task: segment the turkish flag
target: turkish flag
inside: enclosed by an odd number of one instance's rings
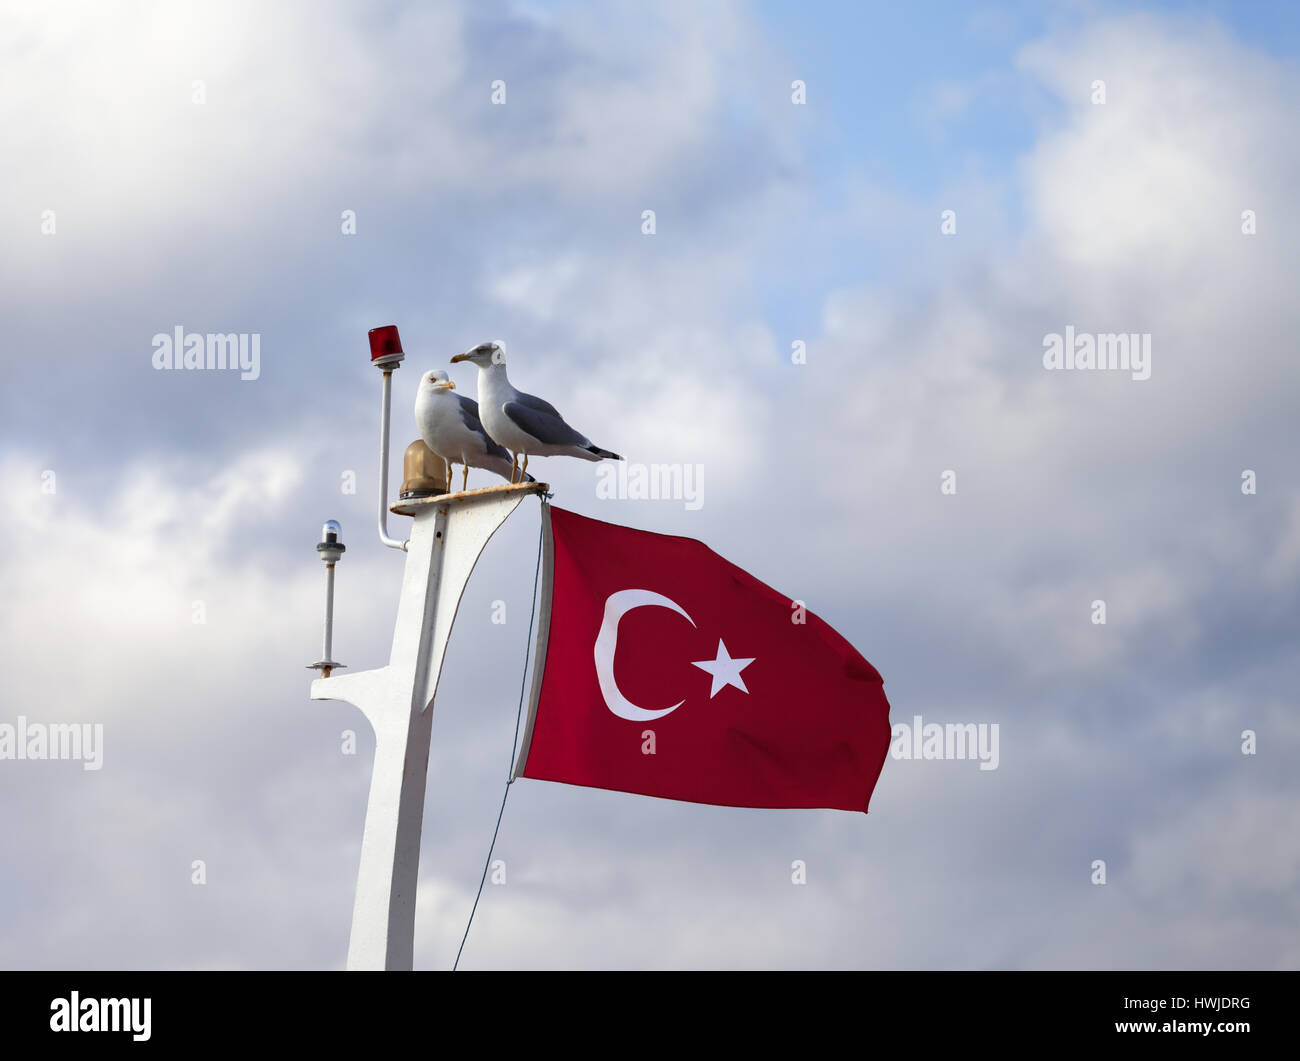
[[[890,744],[889,706],[878,671],[825,622],[693,539],[630,529],[547,506],[546,582],[529,724],[520,756],[525,777],[718,805],[776,808],[835,808],[865,812]]]

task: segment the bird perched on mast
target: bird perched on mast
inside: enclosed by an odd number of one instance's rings
[[[462,490],[467,488],[468,468],[472,466],[487,469],[513,482],[515,469],[508,452],[489,437],[480,420],[478,404],[474,400],[455,393],[453,384],[444,370],[430,370],[421,377],[415,408],[416,425],[426,445],[448,464],[448,485],[450,489],[452,463],[460,463],[463,467]]]
[[[451,358],[451,363],[469,361],[478,367],[478,394],[482,423],[493,440],[510,451],[513,466],[517,468],[519,455],[523,456],[522,474],[526,474],[529,456],[565,455],[593,461],[604,459],[623,460],[618,454],[595,446],[590,440],[567,424],[556,409],[543,399],[519,391],[511,385],[506,374],[504,345],[500,340],[482,343]]]

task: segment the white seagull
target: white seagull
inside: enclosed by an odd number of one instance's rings
[[[526,474],[529,456],[565,455],[593,461],[604,459],[623,460],[619,455],[596,446],[587,438],[567,424],[556,409],[543,399],[519,391],[511,385],[506,375],[504,343],[492,340],[451,357],[451,363],[470,361],[478,367],[478,394],[483,425],[492,439],[510,451],[513,465],[518,466],[518,456],[523,455],[521,474]]]
[[[443,370],[430,370],[421,377],[415,408],[416,425],[426,445],[447,464],[448,489],[451,490],[451,463],[460,463],[463,467],[462,491],[467,487],[468,468],[472,466],[487,469],[513,481],[514,467],[506,450],[489,437],[480,420],[477,402],[454,392],[454,384]]]

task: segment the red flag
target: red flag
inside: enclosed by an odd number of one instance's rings
[[[711,804],[776,808],[818,807],[865,811],[890,744],[889,706],[877,670],[826,623],[695,540],[620,527],[547,506],[546,584],[528,729],[520,755],[525,777]]]

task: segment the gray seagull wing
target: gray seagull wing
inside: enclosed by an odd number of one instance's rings
[[[456,393],[460,415],[464,425],[483,439],[486,451],[490,455],[509,461],[510,455],[507,450],[490,437],[481,423],[478,404],[475,400]]]
[[[592,445],[589,440],[566,423],[555,409],[543,400],[530,395],[520,394],[516,400],[503,404],[502,411],[516,426],[544,444],[551,445],[570,445],[584,447]]]
[[[515,401],[529,409],[548,414],[562,421],[562,416],[555,407],[543,399],[533,395],[517,391]]]

